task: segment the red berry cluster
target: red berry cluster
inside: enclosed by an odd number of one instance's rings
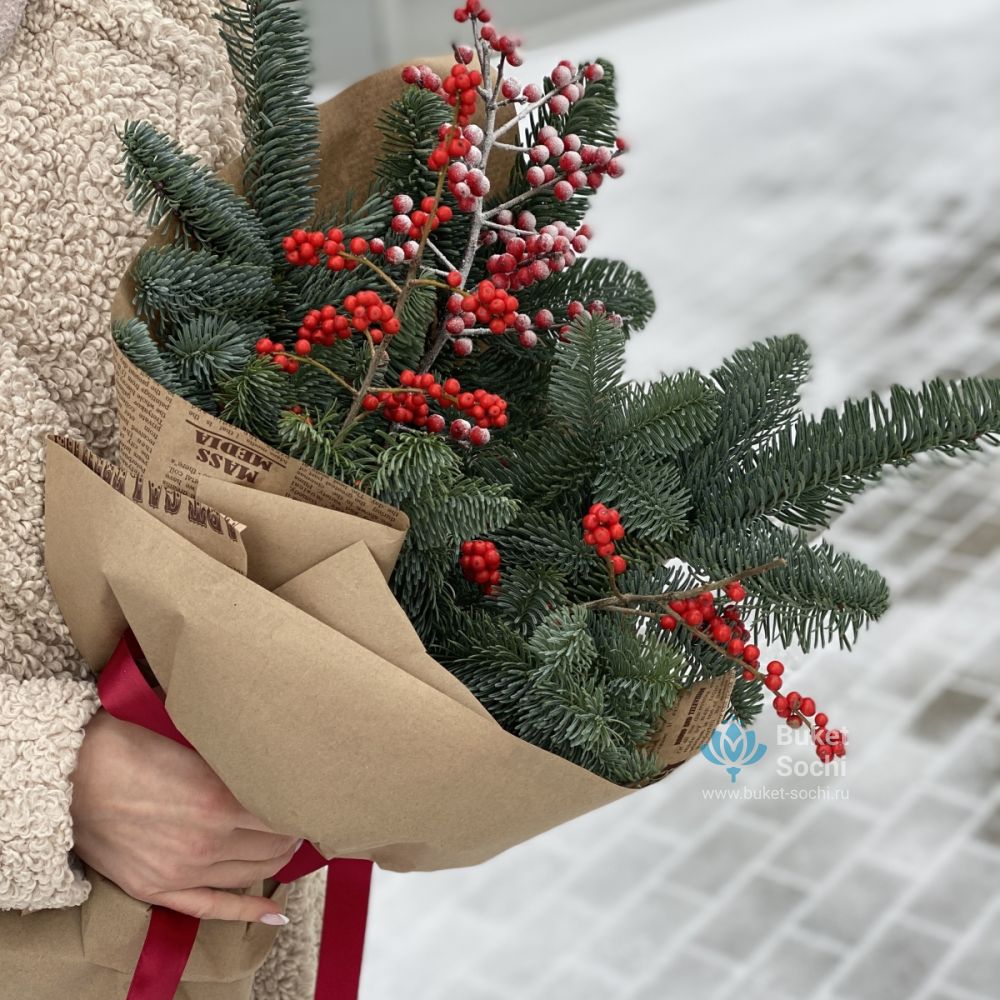
[[[348,339],[355,332],[368,332],[374,343],[380,344],[386,336],[392,336],[399,332],[400,325],[393,308],[374,291],[364,290],[346,297],[342,303],[343,314],[330,304],[308,311],[297,331],[294,352],[300,356],[309,355],[315,345],[330,347],[338,339]],[[286,345],[263,336],[256,343],[257,355],[271,355],[278,366],[292,374],[298,370],[299,362],[287,354]]]
[[[480,144],[483,139],[483,131],[476,126],[468,126],[463,133],[462,141],[466,146],[449,141],[449,149],[467,149],[462,158],[456,159],[448,168],[446,179],[449,191],[457,201],[459,209],[464,212],[474,212],[480,199],[485,197],[491,189],[491,183],[486,173],[475,165],[482,159]]]
[[[342,230],[334,226],[326,232],[297,229],[281,241],[287,261],[294,266],[317,266],[326,256],[326,264],[332,271],[353,270],[359,265],[356,258],[369,253],[382,254],[385,250],[384,240],[367,240],[361,237],[355,237],[347,241]]]
[[[526,172],[525,179],[531,187],[536,188],[554,183],[553,193],[559,201],[569,201],[576,192],[586,187],[596,190],[602,185],[606,177],[619,178],[625,173],[620,157],[626,146],[623,140],[619,140],[615,147],[586,144],[575,134],[560,135],[554,126],[548,125],[539,130],[537,143],[529,151],[530,166]]]
[[[796,729],[809,724],[808,720],[813,717],[813,739],[817,755],[824,764],[828,764],[836,757],[843,757],[846,753],[846,735],[843,731],[828,728],[828,718],[826,714],[817,712],[815,702],[812,698],[803,696],[796,690],[783,695],[777,693],[772,703],[776,713],[789,727]],[[767,664],[764,685],[773,692],[778,692],[782,684],[783,664],[779,661],[772,661]]]
[[[471,147],[469,140],[465,138],[460,126],[442,126],[442,133],[439,137],[438,145],[430,155],[428,161],[428,168],[433,172],[438,172],[446,168],[452,159],[460,160],[467,156]]]
[[[438,74],[429,66],[424,63],[419,65],[408,65],[402,71],[401,75],[404,82],[408,84],[417,86],[434,93],[442,93],[443,82]]]
[[[425,197],[422,201],[419,209],[414,210],[414,201],[410,196],[403,194],[393,198],[393,209],[396,214],[391,223],[392,230],[400,235],[404,235],[415,241],[419,241],[427,230],[436,231],[440,225],[449,222],[453,217],[453,210],[449,205],[438,205],[434,196]]]
[[[670,614],[663,614],[659,620],[660,627],[669,633],[676,630],[681,619],[690,630],[704,634],[731,657],[744,663],[742,674],[745,681],[759,680],[772,692],[778,692],[783,684],[784,664],[776,660],[769,662],[762,674],[759,668],[761,651],[757,645],[747,642],[751,635],[744,622],[738,606],[746,597],[746,589],[737,581],[726,585],[725,594],[729,602],[720,611],[717,607],[715,594],[707,591],[692,598],[669,601]],[[827,730],[828,718],[824,713],[817,714],[815,701],[796,692],[784,696],[778,695],[772,703],[777,715],[793,729],[812,724],[817,754],[821,761],[828,763],[836,756],[843,756],[846,751],[846,738],[840,730]],[[814,725],[808,721],[815,715]]]
[[[489,330],[497,336],[511,329],[526,329],[531,325],[528,317],[518,315],[519,302],[516,297],[497,287],[495,282],[485,279],[480,282],[475,291],[464,295],[457,293],[450,297],[447,308],[451,316],[446,322],[447,332],[457,335],[478,325]],[[449,274],[449,284],[456,280]]]
[[[615,554],[616,543],[625,537],[625,530],[622,524],[619,511],[598,502],[592,505],[582,520],[584,542],[596,550],[598,555],[605,559],[616,576],[624,572],[627,568],[626,559]]]
[[[328,304],[316,309],[310,310],[305,316],[297,333],[295,352],[300,355],[306,355],[310,353],[313,345],[332,346],[336,339],[346,340],[350,338],[353,331],[352,325],[348,317],[338,312],[334,306]]]
[[[463,392],[458,379],[450,378],[443,383],[438,383],[430,373],[417,374],[409,369],[401,372],[399,389],[382,390],[368,395],[362,401],[363,408],[370,413],[380,409],[386,421],[410,425],[437,433],[444,431],[448,423],[443,415],[430,413],[430,403],[435,402],[444,409],[456,409],[464,415],[451,421],[449,433],[454,440],[467,440],[478,447],[489,443],[492,429],[503,429],[508,423],[506,400],[481,388],[471,392]]]
[[[518,217],[516,227],[505,221],[509,213],[501,213],[497,220],[502,228],[489,230],[490,235],[485,242],[492,244],[503,242],[503,252],[493,254],[486,261],[487,270],[498,288],[517,290],[530,286],[572,266],[577,262],[578,256],[586,251],[593,232],[587,224],[575,230],[562,221],[546,225],[534,233],[535,217],[526,211]]]
[[[464,23],[470,20],[477,21],[485,24],[492,20],[492,14],[488,9],[482,6],[481,0],[467,0],[465,6],[456,9],[454,13],[455,20],[460,23]]]
[[[458,106],[457,123],[461,126],[468,125],[475,113],[478,96],[478,90],[484,79],[478,70],[470,69],[460,61],[452,67],[450,74],[443,82],[442,87],[447,103],[454,107]]]
[[[461,548],[460,563],[465,579],[477,585],[485,596],[493,595],[501,580],[501,557],[499,551],[493,542],[482,540],[462,542]]]
[[[349,295],[344,299],[343,307],[350,318],[350,324],[356,332],[368,332],[375,344],[380,344],[386,336],[392,336],[399,332],[400,324],[391,305],[383,301],[376,291],[364,290],[355,294]]]

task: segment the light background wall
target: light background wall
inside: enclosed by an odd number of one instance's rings
[[[467,30],[450,19],[452,10],[459,5],[458,0],[319,0],[306,0],[314,41],[315,80],[321,94],[384,66],[447,51],[451,40],[466,41]],[[549,43],[566,36],[598,32],[607,27],[691,0],[500,0],[489,5],[506,31],[529,33],[534,45]]]

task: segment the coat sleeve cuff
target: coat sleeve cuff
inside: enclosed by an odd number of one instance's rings
[[[37,910],[80,905],[91,889],[71,857],[73,838],[70,807],[72,789],[70,777],[75,768],[84,728],[98,707],[95,684],[65,674],[35,679],[19,680],[0,674],[0,909]]]

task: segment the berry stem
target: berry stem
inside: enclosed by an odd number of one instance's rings
[[[438,258],[444,266],[448,273],[458,270],[449,259],[436,245],[433,241],[429,241],[428,246],[430,249]]]
[[[353,396],[357,396],[359,392],[352,385],[326,365],[308,356],[297,356],[296,354],[295,359],[301,364],[309,365],[322,371],[339,384]]]
[[[752,667],[740,657],[735,657],[724,647],[714,641],[698,628],[690,624],[680,615],[675,615],[675,619],[679,625],[690,633],[693,637],[709,646],[720,656],[734,664],[733,670],[741,674],[746,671],[753,671],[754,679],[762,683],[767,676],[756,667]],[[608,606],[596,609],[653,621],[659,621],[660,613],[652,613],[638,609],[619,606]],[[799,718],[813,733],[815,729],[813,721],[796,708],[791,714]],[[697,594],[704,591],[696,591],[692,594]]]
[[[693,598],[706,591],[722,590],[728,585],[749,577],[759,576],[771,571],[788,566],[784,558],[779,557],[765,564],[745,570],[737,574],[718,581],[707,582],[694,589],[647,595],[621,594],[616,591],[615,595],[590,602],[584,606],[594,610],[603,610],[624,604],[651,603],[661,604],[676,600]]]
[[[503,59],[497,77],[497,87],[486,100],[484,131],[480,169],[486,173],[498,132],[496,127],[499,87],[502,81]],[[472,217],[468,240],[462,262],[458,269],[463,287],[467,284],[479,246],[483,226],[487,216],[483,209],[483,203],[481,198]],[[430,370],[441,351],[452,337],[444,325],[419,363],[418,372],[424,373]],[[489,51],[479,34],[478,27],[474,26],[475,46],[483,79],[487,79],[492,71]],[[446,170],[443,170],[439,179],[439,193],[445,182]]]
[[[413,287],[418,283],[418,275],[425,251],[428,244],[431,231],[431,226],[429,222],[425,226],[422,233],[418,251],[414,257],[395,307],[396,314],[401,318]],[[447,165],[439,170],[434,197],[434,206],[428,214],[432,218],[440,205],[447,176]],[[460,106],[456,104],[451,127],[455,128],[457,124]],[[421,368],[421,372],[428,369]]]
[[[490,220],[503,211],[511,209],[537,195],[538,193],[554,189],[555,185],[562,179],[557,175],[555,178],[536,187],[532,188],[486,212],[484,218]]]
[[[338,434],[333,443],[332,448],[336,449],[342,442],[362,414],[362,403],[382,367],[388,359],[388,353],[383,345],[376,346],[370,334],[366,329],[364,334],[368,343],[371,354],[369,366],[362,384],[357,390],[350,409]]]
[[[394,280],[390,275],[372,261],[365,257],[361,257],[347,252],[343,252],[338,255],[345,259],[355,261],[364,265],[373,271],[397,294],[401,294],[403,290]]]
[[[517,115],[498,129],[495,134],[495,138],[499,138],[528,118],[564,89],[563,87],[554,87],[537,101],[526,105],[519,111]],[[570,82],[578,84],[584,80],[583,70],[580,70]]]
[[[413,283],[414,286],[422,286],[438,288],[451,293],[462,291],[458,288],[454,288],[446,283],[426,278],[416,279]]]

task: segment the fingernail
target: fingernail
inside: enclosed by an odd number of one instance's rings
[[[295,844],[293,848],[293,852],[297,852],[302,847],[304,843],[304,839],[299,839]]]
[[[289,923],[289,919],[286,915],[279,913],[266,913],[260,917],[260,922],[267,925],[276,926],[284,926]]]

